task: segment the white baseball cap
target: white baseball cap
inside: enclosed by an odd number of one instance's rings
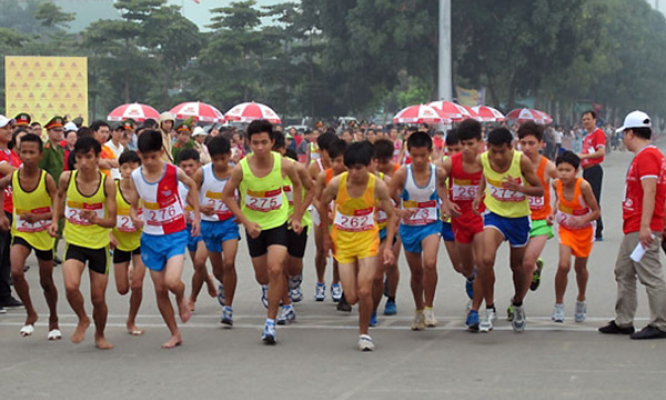
[[[616,132],[622,132],[628,129],[637,128],[651,128],[651,120],[649,116],[645,113],[641,111],[635,110],[637,111],[630,112],[625,118],[623,126],[617,129]]]
[[[5,115],[0,115],[0,128],[3,128],[9,124],[13,126],[15,125],[16,121],[15,119],[10,119],[4,116]]]
[[[196,126],[192,134],[192,137],[198,136],[200,135],[207,136],[207,134],[203,128],[198,126]]]
[[[67,122],[64,126],[64,132],[68,132],[73,131],[77,132],[78,130],[78,128],[76,124],[70,121],[71,122]]]

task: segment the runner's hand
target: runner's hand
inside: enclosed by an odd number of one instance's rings
[[[480,204],[481,202],[481,198],[478,197],[474,199],[472,206],[473,212],[477,215],[481,215],[481,213],[479,211]]]
[[[516,192],[520,190],[521,185],[518,184],[516,179],[511,176],[512,175],[507,175],[502,181],[502,187],[509,190],[514,191]]]
[[[35,214],[28,212],[20,215],[21,219],[22,219],[29,223],[33,223],[37,222],[37,217]]]
[[[196,237],[200,236],[201,231],[200,226],[200,220],[196,219],[192,222],[192,237]]]
[[[549,226],[552,226],[554,223],[555,219],[555,215],[551,214],[547,216],[546,221]]]
[[[133,225],[139,230],[143,229],[144,223],[144,221],[140,218],[131,218]]]
[[[254,239],[258,238],[261,233],[261,228],[259,224],[253,222],[249,222],[245,227],[247,233],[250,237]]]
[[[395,258],[394,254],[392,250],[392,246],[386,246],[384,250],[383,259],[384,257],[384,265],[390,265],[394,264],[395,260]]]
[[[333,246],[332,240],[329,233],[324,233],[323,243],[324,257],[328,258],[332,250]]]
[[[110,235],[110,247],[111,249],[115,249],[118,245],[118,242],[116,238],[112,235]]]
[[[299,234],[303,231],[303,227],[302,226],[301,221],[292,220],[291,223],[292,231],[293,229],[294,233]]]
[[[449,213],[450,217],[455,218],[459,217],[463,214],[462,213],[459,206],[456,203],[448,202],[449,208]]]
[[[49,235],[55,238],[59,237],[58,236],[58,226],[57,222],[52,222],[48,229],[48,231]]]
[[[202,213],[207,216],[212,216],[214,213],[214,206],[211,204],[207,204],[200,207],[201,214]]]
[[[98,216],[97,215],[94,211],[90,210],[82,210],[80,213],[82,219],[88,220],[91,224],[96,224],[98,220]]]

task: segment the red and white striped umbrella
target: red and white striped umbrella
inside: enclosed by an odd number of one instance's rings
[[[479,114],[475,111],[473,107],[463,106],[462,106],[468,113],[469,114],[469,118],[479,121],[482,121],[482,119]]]
[[[198,102],[185,102],[173,107],[170,111],[175,117],[177,119],[185,120],[191,118],[196,121],[207,122],[211,123],[224,122],[226,117],[216,108],[209,104],[197,101]]]
[[[429,106],[438,110],[439,114],[443,117],[452,121],[460,121],[468,118],[472,118],[472,115],[462,106],[458,104],[448,101],[441,100],[428,103],[428,107]]]
[[[159,112],[150,106],[138,103],[130,103],[128,104],[124,104],[116,108],[107,116],[107,120],[112,121],[123,121],[129,119],[133,119],[134,121],[141,122],[151,118],[157,120],[159,117]]]
[[[506,120],[506,117],[499,111],[491,107],[485,106],[472,107],[475,112],[476,111],[479,116],[481,121],[488,122],[501,122]]]
[[[451,121],[444,117],[435,109],[427,105],[415,105],[406,108],[397,113],[393,118],[393,123],[410,124],[433,123],[448,123]]]
[[[506,115],[506,119],[510,120],[514,120],[520,123],[531,121],[541,124],[548,124],[553,122],[552,118],[546,113],[542,111],[531,109],[524,108],[522,109],[515,109],[510,112]]]
[[[281,120],[277,113],[269,107],[261,103],[249,102],[245,102],[237,105],[231,108],[225,115],[226,119],[230,121],[247,122],[263,119],[268,121],[273,124],[280,124]]]

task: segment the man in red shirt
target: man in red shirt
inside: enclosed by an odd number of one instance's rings
[[[589,110],[582,113],[582,123],[587,132],[586,136],[583,140],[582,153],[577,154],[581,160],[581,166],[583,170],[583,178],[591,184],[595,199],[601,208],[601,203],[600,199],[602,187],[603,175],[603,170],[601,166],[605,155],[606,137],[604,131],[596,126],[596,112]],[[596,240],[600,241],[603,240],[603,225],[601,216],[596,222]]]
[[[10,273],[10,249],[12,237],[9,231],[0,231],[0,314],[6,312],[5,308],[21,307],[24,304],[12,297],[10,282],[11,282]],[[0,178],[10,174],[21,165],[21,161],[17,154],[7,147],[12,137],[12,133],[16,120],[0,115]],[[4,212],[11,224],[13,208],[11,187],[4,190],[4,210],[0,210],[0,212]]]
[[[651,142],[651,121],[648,115],[639,110],[628,114],[623,125],[618,131],[622,131],[625,147],[636,154],[627,172],[623,205],[623,227],[624,235],[616,262],[615,273],[618,288],[616,306],[616,318],[605,326],[599,329],[600,333],[615,334],[631,334],[631,339],[649,339],[666,338],[666,283],[660,259],[659,250],[664,230],[666,195],[666,158]],[[646,286],[651,318],[649,324],[639,332],[634,332],[633,322],[637,306],[636,277]]]

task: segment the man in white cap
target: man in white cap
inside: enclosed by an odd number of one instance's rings
[[[627,149],[635,154],[627,172],[623,205],[623,229],[624,235],[616,262],[615,275],[618,288],[615,319],[599,329],[600,333],[613,334],[628,334],[633,339],[649,339],[666,338],[666,284],[659,256],[659,250],[664,230],[666,195],[666,158],[651,142],[651,121],[648,115],[640,111],[635,111],[627,114],[622,127],[617,130],[622,132],[624,143]],[[646,287],[651,319],[648,325],[639,332],[635,332],[633,323],[637,307],[636,278]]]
[[[211,157],[207,147],[205,141],[208,135],[204,129],[204,128],[198,126],[193,129],[192,137],[194,141],[194,148],[199,152],[200,156],[200,161],[203,166],[211,162]]]

